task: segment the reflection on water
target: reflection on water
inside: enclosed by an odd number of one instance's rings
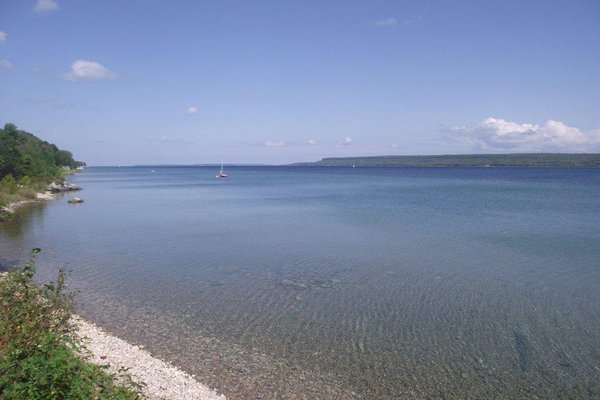
[[[75,178],[84,189],[85,204],[76,208],[59,199],[19,222],[1,226],[0,247],[3,259],[21,259],[31,247],[43,247],[39,260],[40,277],[48,279],[64,265],[72,270],[71,286],[79,290],[80,312],[114,332],[183,367],[204,382],[225,392],[231,398],[410,398],[420,399],[543,398],[597,398],[600,394],[600,257],[598,216],[600,212],[600,178],[597,171],[568,169],[458,169],[231,168],[228,181],[216,180],[211,168],[137,168],[90,168]]]
[[[16,209],[15,213],[10,215],[10,217],[0,222],[0,237],[11,239],[10,244],[12,248],[8,249],[0,246],[0,271],[8,270],[23,263],[23,259],[24,255],[22,250],[26,248],[26,244],[25,240],[35,223],[43,220],[44,206],[42,203],[27,203]]]

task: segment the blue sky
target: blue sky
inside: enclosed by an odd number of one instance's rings
[[[330,156],[546,151],[600,151],[600,6],[599,0],[539,1],[148,1],[2,0],[0,4],[0,123],[9,122],[73,152],[76,157],[95,165],[178,163],[281,163],[314,160]]]

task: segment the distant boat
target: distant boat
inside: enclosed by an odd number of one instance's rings
[[[216,176],[216,178],[227,178],[228,176],[228,174],[224,171],[223,167],[223,163],[222,161],[220,171]]]

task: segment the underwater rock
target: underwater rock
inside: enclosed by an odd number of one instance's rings
[[[307,289],[307,285],[303,283],[295,281],[288,279],[283,279],[281,283],[286,286],[296,289],[298,289],[302,290]]]
[[[530,366],[530,360],[531,346],[526,336],[522,332],[518,330],[514,330],[515,344],[519,359],[519,367],[523,372],[527,372]]]

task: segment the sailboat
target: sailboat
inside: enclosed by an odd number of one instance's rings
[[[224,171],[223,167],[223,163],[222,161],[220,171],[216,176],[216,178],[227,178],[228,176],[228,174]]]

